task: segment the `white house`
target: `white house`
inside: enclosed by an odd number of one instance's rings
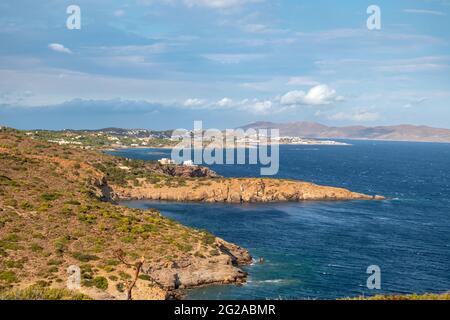
[[[188,160],[183,162],[183,166],[195,166],[192,160]]]
[[[167,158],[163,158],[157,161],[159,162],[159,163],[164,165],[168,165],[175,164],[175,161]]]

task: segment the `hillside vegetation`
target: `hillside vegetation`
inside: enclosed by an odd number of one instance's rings
[[[175,185],[182,184],[185,178],[168,175],[158,164],[131,161],[73,147],[57,145],[31,139],[21,132],[4,128],[0,133],[0,297],[43,297],[78,298],[86,296],[64,291],[49,291],[49,289],[62,290],[66,287],[68,266],[75,265],[81,268],[81,293],[96,299],[124,299],[127,285],[134,275],[133,264],[143,258],[145,262],[133,293],[134,298],[157,299],[167,298],[171,290],[184,286],[176,277],[183,279],[183,272],[194,266],[201,271],[204,266],[209,265],[222,272],[213,278],[206,277],[208,269],[198,283],[244,281],[246,275],[235,267],[238,260],[227,246],[246,252],[215,237],[206,231],[191,229],[164,217],[155,210],[139,210],[126,208],[104,200],[110,190],[105,182],[109,179],[117,184],[139,183],[139,179],[147,179],[154,182]],[[117,252],[123,252],[129,265],[122,263],[117,257]],[[197,281],[192,281],[185,285],[195,286]]]

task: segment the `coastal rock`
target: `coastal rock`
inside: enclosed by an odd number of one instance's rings
[[[188,260],[170,264],[148,267],[145,271],[160,287],[170,292],[174,290],[191,288],[214,284],[219,284],[242,283],[246,281],[247,273],[238,268],[249,263],[253,260],[248,251],[234,244],[229,243],[222,239],[216,238],[215,242],[220,251],[216,256],[206,257],[192,257]]]
[[[322,186],[310,183],[299,181],[272,179],[243,178],[241,179],[233,178],[223,179],[209,179],[205,181],[195,180],[188,180],[184,186],[179,186],[175,187],[155,185],[146,183],[140,186],[130,186],[126,187],[112,186],[115,194],[121,199],[142,199],[172,201],[184,201],[220,203],[235,203],[277,202],[320,201],[327,200],[334,201],[357,200],[381,200],[385,198],[381,196],[374,196],[353,192],[349,190],[341,188]]]

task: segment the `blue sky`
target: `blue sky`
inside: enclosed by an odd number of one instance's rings
[[[163,129],[183,127],[190,128],[193,120],[203,120],[208,127],[235,127],[256,120],[279,121],[315,121],[330,125],[382,125],[408,123],[450,128],[450,0],[345,1],[255,0],[82,0],[60,1],[3,0],[0,4],[0,124],[21,128],[97,128],[111,126]],[[81,30],[68,30],[66,26],[66,8],[73,3],[81,7]],[[366,25],[368,5],[377,4],[381,10],[381,30],[368,30]]]

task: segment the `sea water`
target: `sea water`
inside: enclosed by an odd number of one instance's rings
[[[394,293],[444,292],[450,290],[450,144],[362,141],[350,141],[351,146],[334,146],[288,145],[280,147],[280,171],[276,177],[305,180],[321,184],[346,188],[359,192],[384,195],[389,199],[382,201],[316,202],[261,204],[242,204],[166,203],[162,202],[134,201],[123,203],[131,207],[142,208],[156,207],[165,215],[187,225],[208,230],[218,236],[247,248],[255,259],[263,257],[264,263],[255,263],[244,268],[249,274],[248,282],[242,286],[229,285],[213,286],[190,290],[187,299],[331,299],[354,296]],[[259,167],[247,165],[221,165],[210,167],[222,175],[229,177],[259,177]],[[170,150],[158,149],[127,149],[110,153],[130,158],[153,160],[170,155]],[[365,270],[373,264],[381,268],[381,290],[369,290],[366,285],[368,275]]]

